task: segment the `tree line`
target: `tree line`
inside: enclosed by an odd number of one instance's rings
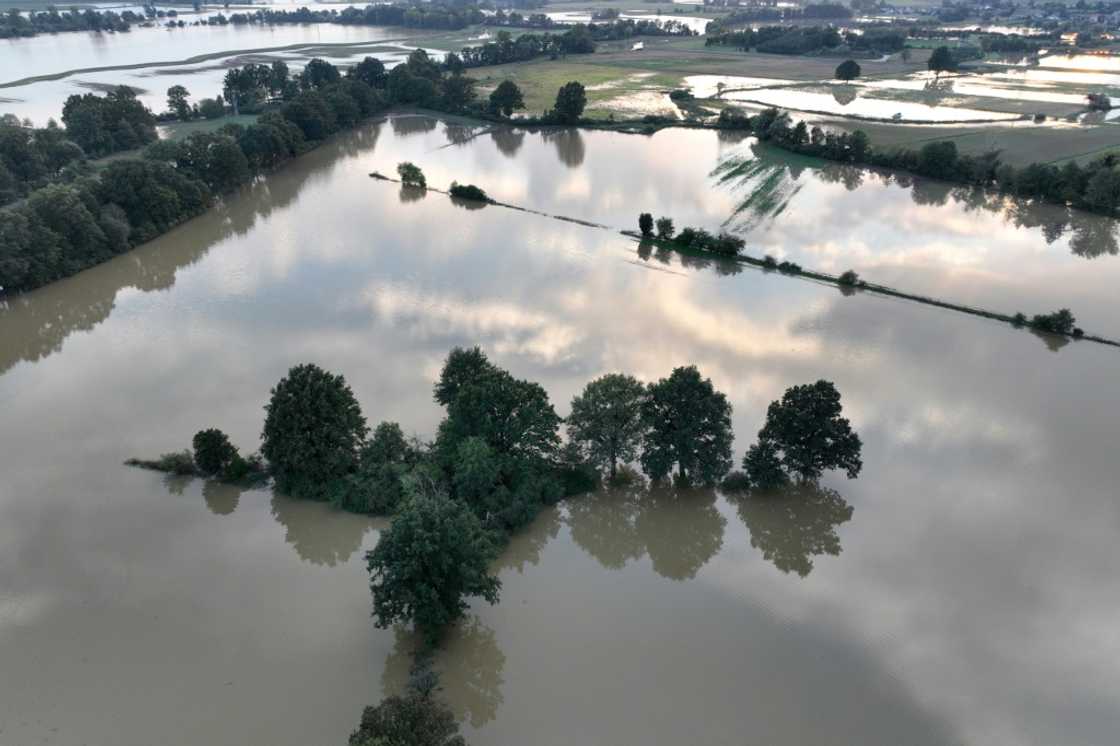
[[[705,40],[706,46],[733,46],[745,52],[752,50],[765,53],[793,55],[808,54],[825,50],[881,54],[897,52],[904,48],[907,37],[905,31],[890,29],[869,29],[860,35],[849,31],[842,33],[832,26],[764,26],[764,27],[720,31],[709,33]]]
[[[717,126],[751,131],[762,140],[796,153],[842,162],[902,170],[937,179],[996,189],[1009,195],[1052,202],[1107,215],[1116,215],[1120,204],[1120,174],[1117,170],[1118,160],[1115,154],[1107,154],[1083,166],[1071,160],[1062,166],[1045,163],[1034,163],[1019,167],[1003,162],[997,150],[975,155],[960,153],[953,141],[939,141],[928,143],[917,150],[904,148],[874,148],[867,134],[860,129],[850,133],[825,130],[818,126],[809,127],[803,120],[794,124],[788,114],[771,108],[752,116],[734,108],[725,108],[720,114]]]
[[[111,10],[101,11],[93,9],[59,11],[51,6],[48,10],[23,14],[18,9],[12,8],[0,15],[0,39],[7,39],[31,37],[41,33],[52,33],[88,31],[128,32],[132,24],[142,22],[145,18],[128,9],[119,14]]]
[[[496,603],[501,584],[489,572],[489,564],[515,531],[531,522],[543,506],[596,489],[601,481],[622,485],[638,479],[632,463],[654,484],[670,482],[677,487],[725,485],[729,489],[777,490],[793,482],[813,482],[829,469],[843,469],[851,479],[861,471],[861,441],[842,414],[839,392],[827,380],[791,388],[769,408],[764,426],[742,462],[742,471],[732,473],[732,405],[695,366],[677,367],[669,376],[647,384],[619,372],[593,379],[571,402],[568,419],[560,418],[541,385],[512,376],[475,347],[452,349],[433,388],[433,398],[446,412],[431,443],[406,437],[398,423],[381,422],[372,431],[346,379],[309,363],[293,367],[271,391],[261,436],[260,455],[243,459],[218,429],[202,430],[193,439],[194,450],[134,464],[236,480],[270,474],[277,490],[298,498],[330,502],[344,511],[395,516],[368,559],[376,625],[384,628],[398,623],[413,624],[431,643],[462,616],[472,595]],[[566,423],[566,444],[559,433]]]
[[[0,121],[0,193],[5,200],[26,199],[0,211],[0,290],[22,292],[68,276],[150,240],[207,208],[217,196],[247,183],[257,174],[276,167],[320,141],[398,103],[417,104],[459,113],[475,102],[474,80],[456,72],[452,73],[420,49],[388,73],[380,61],[369,56],[345,72],[321,59],[312,59],[299,75],[290,75],[285,64],[248,65],[228,72],[223,89],[236,109],[260,111],[274,93],[278,103],[249,126],[227,125],[216,132],[194,134],[182,141],[155,141],[154,115],[123,87],[104,96],[88,94],[69,97],[63,111],[64,130],[53,124],[41,130],[28,129],[8,120]],[[85,155],[99,155],[151,143],[139,157],[115,160],[95,175],[82,166]],[[184,88],[171,99],[193,114]]]

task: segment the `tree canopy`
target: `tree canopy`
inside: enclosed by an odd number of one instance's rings
[[[714,485],[730,470],[732,462],[732,437],[731,416],[732,408],[725,395],[715,389],[710,379],[703,378],[695,366],[677,367],[669,377],[650,385],[642,405],[642,414],[645,430],[640,460],[644,472],[655,481],[664,479],[677,467],[676,481],[685,484],[699,483]]]
[[[343,376],[330,373],[313,364],[295,366],[272,390],[262,434],[262,453],[269,461],[278,489],[298,497],[326,500],[331,483],[352,473],[357,467],[359,450],[368,430],[359,405]]]
[[[830,381],[820,380],[812,384],[794,386],[786,390],[781,400],[772,402],[768,409],[766,422],[758,435],[758,442],[748,452],[743,465],[753,484],[762,487],[778,486],[785,481],[784,475],[794,474],[804,481],[816,480],[828,469],[844,469],[849,478],[856,478],[862,467],[860,438],[851,428],[849,420],[841,416],[840,394]]]
[[[467,598],[478,596],[492,604],[497,602],[500,581],[489,574],[489,564],[496,554],[496,545],[470,508],[428,485],[414,483],[411,491],[388,529],[383,533],[376,546],[367,556],[376,626],[383,628],[399,623],[412,623],[431,642],[436,641],[442,629],[460,619],[468,607]]]
[[[489,96],[489,104],[491,111],[501,114],[506,117],[512,116],[513,110],[524,109],[525,105],[522,92],[518,86],[511,80],[503,80]]]
[[[607,467],[610,479],[615,479],[619,462],[625,463],[636,459],[643,432],[642,405],[646,388],[634,377],[622,374],[607,374],[587,384],[582,393],[572,400],[567,426],[570,441],[577,444],[589,462],[600,468]]]
[[[950,49],[944,45],[935,49],[931,54],[927,63],[928,69],[937,73],[948,71],[952,71],[956,69],[956,62]]]
[[[582,116],[587,100],[584,86],[580,82],[572,81],[562,86],[558,91],[553,111],[553,115],[557,122],[565,124],[576,124]]]
[[[861,74],[861,66],[854,60],[849,59],[841,63],[837,67],[835,71],[835,77],[840,80],[849,81],[859,77]]]

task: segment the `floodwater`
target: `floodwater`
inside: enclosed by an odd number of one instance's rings
[[[877,98],[855,97],[850,98],[834,96],[832,92],[820,92],[795,88],[770,88],[727,92],[721,98],[733,101],[738,100],[796,111],[815,112],[884,120],[889,120],[897,116],[903,120],[929,123],[1006,120],[1018,119],[1018,115],[961,107]]]
[[[467,210],[434,191],[422,196],[367,176],[412,159],[436,186],[475,182],[501,201],[629,229],[641,209],[677,217],[678,225],[731,226],[747,238],[749,249],[975,303],[1036,313],[1069,304],[1087,330],[1119,337],[1116,252],[1074,253],[1072,231],[1114,235],[1114,224],[1005,204],[925,183],[912,185],[780,156],[748,140],[683,129],[640,138],[615,133],[468,128],[412,115],[340,137],[149,245],[0,307],[0,671],[0,742],[107,746],[344,743],[364,707],[403,685],[412,638],[372,627],[364,556],[386,524],[258,490],[245,491],[123,467],[124,458],[181,449],[201,427],[223,427],[246,452],[255,448],[269,389],[291,365],[311,360],[347,376],[367,415],[430,438],[441,416],[429,392],[449,347],[480,343],[497,363],[546,387],[561,414],[587,380],[614,370],[652,380],[693,362],[731,399],[740,456],[784,387],[825,377],[835,382],[864,445],[861,479],[825,478],[820,489],[779,498],[732,499],[708,492],[596,495],[545,511],[495,563],[504,588],[497,606],[476,605],[435,661],[470,742],[478,745],[816,743],[1107,744],[1120,727],[1120,647],[1112,630],[1119,615],[1115,435],[1120,354],[1111,347],[1046,338],[990,321],[731,265],[648,250],[616,232],[495,206]]]
[[[636,11],[620,13],[619,18],[633,20],[649,20],[663,23],[671,21],[676,22],[688,28],[696,34],[701,35],[705,33],[707,24],[713,19],[697,16],[689,16],[672,13],[661,14],[656,12],[648,12]],[[593,21],[591,11],[553,11],[544,14],[553,20],[562,24],[585,24]]]
[[[134,28],[129,32],[112,35],[89,32],[46,34],[26,39],[0,41],[0,113],[12,113],[42,126],[50,117],[60,118],[63,101],[71,94],[105,90],[124,84],[136,90],[141,101],[155,112],[166,110],[166,89],[178,83],[188,88],[194,101],[219,94],[228,68],[252,62],[285,61],[295,73],[312,57],[324,57],[343,67],[369,54],[383,60],[390,67],[403,60],[411,50],[421,45],[426,32],[410,29],[316,24],[312,25],[244,26],[190,26],[183,28]],[[24,79],[47,75],[61,77],[12,85]],[[444,53],[430,50],[439,59]]]

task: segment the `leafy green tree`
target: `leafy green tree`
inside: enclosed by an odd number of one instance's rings
[[[580,120],[587,102],[585,88],[580,82],[572,81],[559,88],[553,111],[556,121],[565,124],[575,124]]]
[[[489,96],[489,105],[492,112],[498,113],[509,118],[515,110],[525,109],[525,105],[522,90],[511,80],[503,80]]]
[[[654,223],[653,216],[649,213],[641,213],[639,216],[639,226],[640,232],[643,237],[649,237],[653,235]]]
[[[657,238],[664,240],[671,240],[675,232],[674,224],[672,219],[668,217],[662,217],[656,220],[657,234]]]
[[[318,89],[337,82],[341,79],[341,74],[334,65],[320,58],[312,58],[300,74],[300,84],[305,89]]]
[[[481,349],[477,346],[470,348],[452,348],[441,371],[440,377],[434,387],[434,400],[443,407],[448,407],[458,394],[462,387],[495,369]]]
[[[501,582],[489,574],[489,563],[496,555],[496,547],[476,516],[465,504],[453,500],[429,486],[416,487],[405,500],[391,525],[382,535],[376,547],[367,554],[376,627],[386,628],[396,623],[413,623],[430,643],[437,641],[442,630],[460,619],[468,607],[467,598],[478,596],[492,604],[497,602]]]
[[[710,379],[703,378],[695,366],[677,367],[670,376],[649,386],[647,396],[642,404],[642,414],[645,430],[640,460],[644,472],[655,481],[663,480],[677,467],[676,480],[682,484],[701,483],[714,486],[730,469],[732,464],[731,451],[732,437],[731,418],[732,407],[723,393],[716,391]]]
[[[849,81],[859,77],[861,74],[861,66],[854,60],[849,59],[838,65],[835,71],[835,77],[840,80]]]
[[[384,88],[387,82],[387,76],[384,64],[378,58],[368,56],[348,70],[347,76],[361,81],[374,88]]]
[[[330,374],[312,363],[294,367],[272,390],[262,434],[262,453],[271,465],[278,489],[298,497],[324,500],[331,483],[352,473],[358,465],[358,450],[368,430],[359,405],[343,376]]]
[[[1089,178],[1084,191],[1084,202],[1095,210],[1113,214],[1120,203],[1120,175],[1114,168],[1105,167],[1098,170]]]
[[[192,442],[195,463],[200,471],[205,475],[212,476],[224,472],[233,462],[238,455],[237,449],[233,446],[226,434],[217,429],[206,429],[195,434]]]
[[[928,60],[927,65],[928,69],[937,73],[948,71],[952,71],[956,69],[956,62],[950,49],[944,45],[935,49]]]
[[[463,110],[474,101],[476,95],[475,90],[476,82],[474,78],[461,74],[455,74],[443,79],[443,98],[444,106],[451,111],[455,112]]]
[[[616,478],[618,462],[629,462],[636,458],[643,431],[641,406],[645,395],[645,387],[634,377],[622,374],[607,374],[587,384],[583,392],[572,400],[571,413],[567,420],[569,439],[579,445],[591,463],[601,468],[607,467],[610,480]]]
[[[783,467],[781,459],[776,447],[771,441],[765,441],[750,446],[743,459],[743,468],[747,481],[746,487],[756,487],[762,489],[774,489],[782,487],[789,483],[789,477]]]
[[[362,447],[356,472],[333,484],[330,491],[330,500],[336,507],[353,512],[380,515],[390,515],[395,511],[404,497],[404,481],[420,459],[418,448],[409,443],[399,425],[393,422],[382,422],[377,426],[369,442]]]
[[[280,95],[284,94],[288,86],[290,79],[290,73],[287,64],[281,60],[274,60],[269,67],[268,84],[268,88],[271,95]]]
[[[920,150],[918,156],[918,171],[923,174],[935,178],[949,178],[957,174],[958,151],[955,143],[951,141],[938,141],[925,144]]]
[[[179,120],[186,121],[190,119],[192,115],[192,110],[188,101],[189,96],[189,92],[183,85],[177,85],[170,87],[167,91],[167,102],[169,110],[171,110]]]
[[[744,468],[760,486],[775,486],[776,479],[772,475],[776,459],[785,473],[797,475],[802,481],[814,481],[827,469],[844,469],[849,478],[856,478],[862,467],[860,438],[851,428],[849,420],[841,416],[840,394],[830,381],[820,380],[812,384],[794,386],[786,390],[781,400],[772,402],[768,409],[766,422],[758,435],[758,445],[752,447],[744,461]]]
[[[411,162],[403,162],[398,165],[397,170],[402,183],[406,186],[412,186],[422,188],[426,188],[426,179],[421,169]]]

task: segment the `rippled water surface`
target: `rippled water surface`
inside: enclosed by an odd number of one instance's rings
[[[346,375],[370,420],[398,420],[407,431],[431,437],[440,417],[429,392],[449,347],[480,343],[498,364],[546,386],[561,415],[588,379],[619,370],[650,380],[693,362],[733,401],[737,454],[749,445],[769,403],[791,383],[833,379],[864,445],[864,474],[783,499],[732,499],[710,492],[614,493],[573,501],[542,513],[495,564],[505,586],[498,606],[477,605],[437,658],[446,693],[473,744],[1004,744],[1108,744],[1120,727],[1115,619],[1120,615],[1115,396],[1120,357],[1114,348],[1047,338],[974,317],[641,247],[621,234],[642,210],[744,235],[750,250],[1001,310],[1048,311],[1068,304],[1087,330],[1117,337],[1115,226],[1104,219],[1006,202],[988,195],[786,158],[747,140],[682,129],[645,137],[598,132],[484,130],[412,115],[341,137],[147,246],[0,307],[0,730],[2,744],[342,744],[366,705],[403,686],[412,638],[372,627],[363,553],[387,524],[276,496],[121,467],[124,458],[181,449],[200,427],[223,427],[245,451],[255,448],[269,389],[291,365],[310,360]],[[405,159],[422,166],[431,185],[474,182],[502,201],[604,225],[610,230],[494,206],[475,209],[367,177]]]

